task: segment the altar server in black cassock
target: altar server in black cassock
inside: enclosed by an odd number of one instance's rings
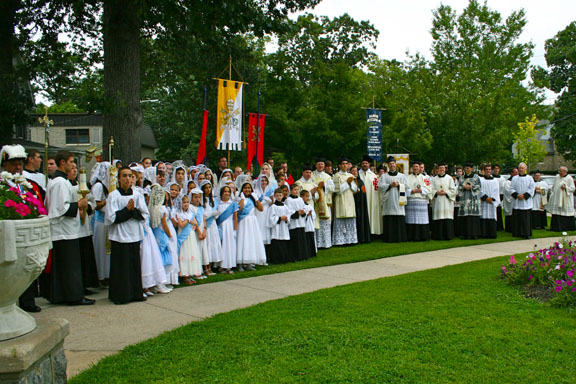
[[[356,213],[356,223],[358,243],[366,243],[371,241],[371,228],[369,219],[368,206],[366,187],[359,175],[357,166],[352,166],[350,169],[350,173],[356,178],[353,182],[357,183],[357,190],[354,194],[354,198]]]
[[[47,291],[47,299],[52,303],[67,303],[71,305],[87,305],[94,304],[94,300],[84,298],[84,287],[82,277],[82,268],[80,256],[79,233],[80,222],[79,209],[88,208],[88,203],[86,199],[78,200],[76,192],[67,177],[67,173],[71,171],[75,165],[73,153],[66,151],[59,151],[56,156],[55,160],[58,166],[53,178],[48,183],[46,199],[46,205],[50,222],[53,245],[52,261],[49,279],[49,287]]]
[[[383,242],[403,242],[407,240],[407,235],[405,219],[405,207],[410,191],[407,185],[407,180],[404,174],[400,173],[396,170],[396,161],[394,157],[390,156],[387,160],[389,172],[381,175],[378,182],[378,188],[382,198],[383,232]]]
[[[496,164],[493,167],[493,176],[499,184],[499,196],[501,203],[496,209],[497,223],[497,231],[501,231],[504,230],[503,211],[502,203],[504,196],[504,191],[506,187],[506,179],[500,175],[501,168],[500,165]]]
[[[511,182],[511,194],[513,199],[513,221],[512,236],[519,237],[528,238],[532,236],[531,216],[531,212],[533,204],[532,198],[535,188],[534,181],[532,177],[526,174],[527,170],[527,167],[525,163],[520,163],[518,167],[519,174]]]
[[[484,238],[497,238],[497,208],[500,204],[499,182],[491,174],[491,166],[487,164],[483,168],[483,177],[480,178],[481,184],[481,205],[480,236]]]
[[[132,189],[132,184],[135,178],[131,169],[124,168],[119,171],[118,177],[120,185],[117,189],[109,194],[106,207],[105,222],[109,227],[109,238],[111,243],[109,292],[109,299],[116,304],[125,304],[132,301],[144,301],[141,273],[140,248],[140,243],[143,238],[143,221],[149,219],[149,212],[143,195]]]
[[[290,237],[289,228],[290,212],[287,206],[282,202],[283,196],[282,190],[278,188],[274,192],[274,202],[269,209],[266,222],[267,226],[270,230],[271,241],[269,259],[270,264],[281,264],[288,261],[288,252]]]
[[[473,172],[474,163],[469,162],[465,164],[464,175],[460,178],[458,188],[458,198],[460,203],[459,212],[459,236],[464,239],[476,239],[480,234],[480,200],[481,186],[479,176]]]
[[[314,209],[312,205],[310,205],[311,199],[310,192],[306,190],[302,190],[300,193],[301,198],[304,200],[305,204],[306,217],[305,220],[305,236],[307,245],[308,253],[308,258],[315,257],[317,253],[317,249],[315,235],[315,226],[316,214]]]
[[[82,276],[85,292],[87,295],[95,293],[87,289],[89,287],[98,288],[99,284],[97,268],[93,243],[92,234],[93,232],[91,223],[92,215],[95,211],[96,207],[96,202],[94,198],[90,193],[86,197],[88,200],[88,208],[86,212],[80,211],[79,237],[79,241],[82,271]],[[80,186],[77,177],[78,172],[76,166],[68,173],[68,178],[77,194]]]
[[[534,174],[535,191],[533,195],[532,216],[532,229],[544,229],[547,225],[547,216],[545,208],[547,204],[548,189],[550,189],[549,185],[544,181],[541,180],[541,174],[538,170]]]
[[[292,184],[290,187],[290,194],[284,203],[290,212],[289,231],[290,235],[289,248],[289,261],[300,261],[306,259],[308,255],[305,236],[305,222],[306,216],[305,203],[299,195],[300,190],[298,184]]]

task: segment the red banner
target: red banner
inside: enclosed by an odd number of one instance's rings
[[[257,152],[257,161],[260,166],[264,163],[264,139],[265,119],[266,115],[260,114],[258,119],[258,114],[254,113],[249,113],[249,120],[248,125],[249,129],[248,140],[248,164],[247,169],[250,169],[253,159],[256,155]],[[257,126],[257,119],[258,121],[259,131],[258,133]]]
[[[198,152],[196,163],[196,165],[198,165],[202,163],[204,163],[206,156],[206,140],[208,121],[209,110],[204,110],[203,113],[203,123],[201,137]]]

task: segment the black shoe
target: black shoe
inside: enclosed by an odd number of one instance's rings
[[[87,295],[93,295],[97,293],[88,289],[84,289],[84,294]]]
[[[70,302],[67,304],[73,306],[88,305],[93,305],[95,302],[96,301],[92,299],[82,298],[83,299],[76,301]]]
[[[31,306],[25,306],[21,307],[21,309],[27,312],[34,313],[40,312],[41,310],[41,308],[39,306],[35,305]]]

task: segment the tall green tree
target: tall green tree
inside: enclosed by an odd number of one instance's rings
[[[427,127],[426,113],[431,104],[427,97],[431,94],[430,87],[434,79],[428,63],[422,57],[417,55],[408,62],[404,63],[377,59],[370,64],[370,87],[368,93],[374,95],[377,105],[386,108],[383,112],[383,131],[382,138],[384,153],[401,153],[408,152],[416,157],[420,157],[430,149],[433,143],[433,138]]]
[[[434,92],[429,96],[430,105],[426,112],[427,126],[434,139],[434,143],[427,155],[430,159],[460,162],[469,159],[476,162],[485,161],[501,161],[510,157],[510,151],[517,122],[534,113],[543,114],[540,105],[543,96],[521,83],[526,79],[533,47],[532,43],[522,43],[518,41],[526,22],[524,10],[513,12],[504,20],[500,14],[475,0],[470,0],[468,5],[459,16],[451,7],[443,5],[433,12],[433,26],[431,31],[433,39],[432,49],[433,59],[430,65],[436,79],[430,89]]]
[[[549,89],[560,94],[556,102],[556,110],[554,114],[554,125],[552,129],[552,134],[557,149],[565,158],[573,161],[576,160],[576,20],[552,38],[546,41],[545,47],[546,51],[545,56],[549,72],[540,67],[533,73],[533,78],[538,85]]]
[[[366,95],[367,78],[362,69],[371,59],[370,47],[373,47],[379,32],[369,23],[356,21],[346,14],[337,18],[318,17],[308,14],[299,17],[293,24],[290,30],[279,36],[277,51],[266,56],[267,76],[262,90],[265,109],[270,116],[267,120],[266,146],[270,152],[285,152],[289,161],[294,164],[310,163],[315,155],[322,155],[335,160],[340,154],[359,159],[365,151],[366,139],[366,127],[363,106],[369,105],[371,98]]]
[[[543,132],[537,128],[538,120],[535,114],[530,117],[526,117],[525,121],[518,123],[518,130],[514,134],[515,140],[514,144],[515,148],[515,158],[517,161],[526,163],[529,168],[544,159],[547,153],[545,143],[540,140],[539,139]]]
[[[140,50],[140,38],[144,35],[152,36],[162,33],[175,40],[201,38],[209,38],[216,33],[234,34],[250,32],[257,36],[280,31],[286,28],[289,14],[316,5],[320,0],[274,0],[270,1],[252,0],[235,0],[222,3],[218,6],[211,0],[165,0],[154,2],[144,2],[136,0],[104,0],[103,28],[104,32],[104,79],[108,110],[105,114],[104,125],[104,136],[115,135],[123,143],[118,152],[119,157],[126,159],[134,159],[138,157],[136,146],[130,144],[130,139],[138,137],[142,122],[142,113],[140,103],[140,77],[141,73]],[[116,78],[121,73],[122,79]]]
[[[3,142],[10,142],[14,128],[25,127],[29,122],[28,114],[34,107],[34,93],[40,93],[51,102],[60,103],[69,100],[67,92],[75,87],[77,83],[98,61],[100,54],[98,47],[94,47],[91,42],[97,41],[97,26],[98,13],[93,1],[77,2],[70,0],[9,0],[0,2],[0,45],[2,52],[0,63],[0,95],[3,101],[0,106],[0,136]]]

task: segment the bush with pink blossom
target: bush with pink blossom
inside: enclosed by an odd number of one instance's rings
[[[559,242],[555,242],[551,247],[530,253],[522,260],[516,260],[516,256],[512,255],[507,263],[501,266],[502,278],[510,284],[528,286],[542,286],[547,287],[554,292],[551,302],[563,306],[576,305],[576,242],[568,241],[566,232],[563,232],[563,239]]]

